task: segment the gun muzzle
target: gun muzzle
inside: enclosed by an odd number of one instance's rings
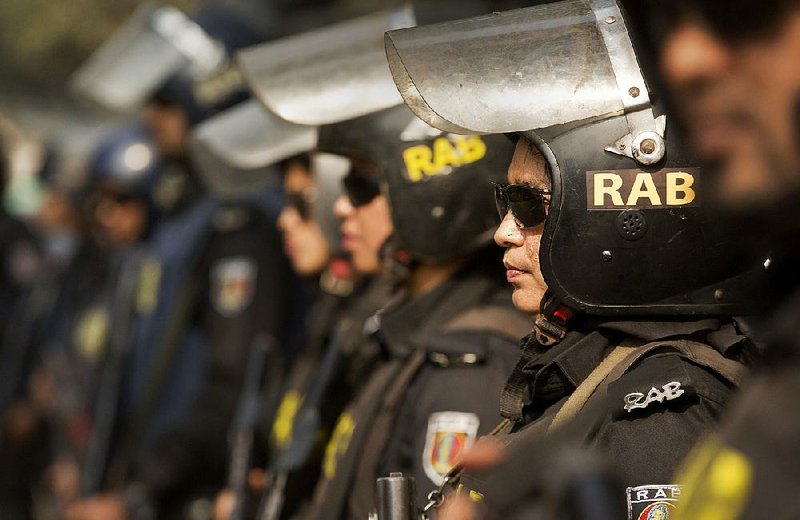
[[[407,477],[400,473],[392,473],[387,477],[378,478],[376,482],[376,495],[377,520],[418,520],[422,517],[415,504],[416,494],[414,477]]]

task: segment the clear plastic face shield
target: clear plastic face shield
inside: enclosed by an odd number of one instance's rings
[[[252,91],[267,108],[282,118],[295,123],[315,126],[343,121],[391,107],[402,103],[387,67],[383,43],[383,32],[390,30],[414,25],[413,12],[408,8],[382,12],[306,33],[246,49],[237,55],[240,69]]]
[[[130,19],[81,66],[72,78],[71,87],[76,93],[102,106],[115,111],[126,112],[141,106],[171,76],[184,71],[199,81],[210,77],[226,64],[226,51],[223,45],[209,36],[202,28],[181,11],[172,7],[146,3],[135,12]]]
[[[253,99],[238,105],[200,124],[193,130],[190,140],[190,153],[193,161],[204,182],[215,195],[223,199],[236,199],[253,195],[258,191],[281,184],[274,165],[292,156],[313,150],[316,145],[318,132],[316,127],[293,124],[283,120],[265,110],[258,101]]]
[[[655,164],[663,157],[665,120],[654,116],[648,92],[620,9],[615,0],[567,0],[559,2],[464,20],[388,32],[385,38],[386,53],[395,82],[404,100],[418,116],[432,126],[456,134],[525,132],[535,141],[540,142],[587,123],[624,115],[628,123],[629,134],[610,136],[606,150],[633,158],[643,165]]]

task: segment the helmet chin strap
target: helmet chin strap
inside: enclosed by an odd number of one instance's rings
[[[537,340],[541,345],[549,347],[557,344],[564,339],[568,330],[567,326],[573,312],[548,290],[543,297],[540,306],[541,312],[537,316],[534,323],[533,332]]]
[[[397,287],[407,283],[413,270],[417,263],[408,250],[402,247],[393,233],[384,243],[380,252],[380,256],[383,260],[385,268],[392,278],[393,284]]]

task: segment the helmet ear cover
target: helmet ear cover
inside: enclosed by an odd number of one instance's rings
[[[435,131],[417,119],[407,107],[403,105],[341,123],[320,127],[319,151],[346,155],[353,163],[350,177],[356,175],[361,179],[375,179],[364,195],[374,196],[378,188],[387,195],[392,215],[396,243],[418,261],[439,262],[464,257],[489,242],[497,225],[496,211],[491,184],[503,182],[513,153],[513,143],[503,135],[483,136],[458,136]]]

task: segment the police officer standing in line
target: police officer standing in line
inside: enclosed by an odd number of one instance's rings
[[[417,475],[421,493],[434,488],[462,450],[496,423],[497,393],[514,356],[511,335],[516,320],[521,335],[530,325],[513,310],[498,268],[498,250],[489,245],[494,210],[488,186],[499,165],[510,160],[511,143],[503,137],[458,137],[445,135],[418,121],[399,101],[380,55],[380,36],[375,34],[380,24],[403,22],[404,12],[382,13],[243,52],[239,63],[265,106],[295,123],[323,124],[317,149],[347,157],[353,163],[345,184],[351,206],[367,205],[386,197],[395,231],[386,247],[397,286],[396,298],[372,319],[371,338],[378,357],[355,396],[339,420],[328,445],[313,503],[303,518],[365,517],[373,508],[373,480],[384,471],[400,470]],[[334,90],[340,93],[339,77],[351,83],[335,106],[324,104]],[[345,235],[345,248],[366,238]],[[476,396],[475,380],[482,381]],[[301,88],[311,82],[313,89]]]
[[[758,307],[754,299],[766,254],[742,257],[736,234],[708,216],[702,170],[693,167],[660,107],[652,103],[619,7],[612,1],[566,1],[448,24],[389,32],[386,39],[389,62],[400,92],[419,116],[436,127],[459,132],[521,132],[508,174],[508,183],[496,188],[495,195],[502,220],[494,239],[507,250],[504,259],[517,306],[535,316],[534,332],[523,340],[521,358],[504,391],[502,413],[508,423],[498,443],[509,445],[508,460],[576,419],[585,424],[578,439],[607,455],[622,479],[629,518],[646,518],[654,510],[672,511],[681,492],[671,478],[677,461],[715,420],[745,371],[738,361],[751,346],[727,316]],[[464,484],[486,494],[487,504],[499,514],[514,512],[525,492],[506,492],[511,474],[501,465]],[[535,504],[534,510],[546,515],[545,504]],[[464,513],[452,509],[450,519]]]
[[[171,7],[142,8],[128,25],[103,47],[75,77],[76,88],[107,105],[124,108],[147,102],[146,120],[171,165],[182,168],[177,177],[167,173],[161,178],[160,195],[177,203],[174,210],[155,231],[151,244],[152,259],[143,266],[139,280],[140,291],[131,340],[132,350],[123,367],[121,403],[108,402],[108,424],[84,480],[84,495],[91,495],[103,489],[124,490],[124,495],[99,496],[77,504],[69,511],[73,518],[113,517],[128,514],[150,514],[154,507],[162,516],[182,516],[185,504],[221,486],[225,473],[226,437],[235,408],[248,351],[255,338],[265,334],[274,345],[271,361],[276,368],[286,353],[281,350],[291,305],[288,296],[292,280],[274,223],[278,200],[270,191],[248,194],[250,200],[217,201],[191,195],[199,180],[188,161],[188,129],[204,118],[247,97],[227,58],[234,48],[259,41],[257,34],[233,12],[210,8],[190,18]],[[135,71],[138,83],[127,81],[142,54],[164,66]],[[107,449],[113,437],[113,451]]]
[[[393,229],[386,198],[378,195],[355,206],[343,195],[342,177],[352,166],[345,157],[315,152],[310,162],[313,170],[313,180],[296,158],[285,161],[285,188],[289,204],[278,219],[288,253],[297,271],[309,277],[326,267],[319,278],[320,292],[310,316],[308,345],[292,368],[273,423],[269,414],[265,415],[269,437],[266,472],[266,487],[258,512],[259,518],[290,518],[307,500],[319,476],[322,453],[337,416],[371,369],[376,356],[375,349],[363,338],[364,322],[388,300],[394,285],[393,273],[379,273],[382,265],[379,252]],[[220,184],[243,189],[257,183],[264,174],[258,168],[293,153],[313,150],[318,140],[318,129],[312,126],[291,124],[270,113],[258,103],[249,102],[223,113],[200,126],[194,133],[195,151],[201,153],[205,164],[220,160],[241,170],[233,174],[214,174]],[[241,492],[234,483],[228,483],[234,493],[223,493],[217,503],[216,515],[221,518],[242,518]],[[386,27],[382,22],[373,32],[377,41]],[[220,165],[212,171],[223,171],[225,166]],[[231,460],[231,468],[240,464]]]
[[[800,422],[796,401],[800,381],[798,332],[797,263],[800,253],[796,242],[800,223],[797,200],[800,189],[798,108],[800,104],[800,73],[797,65],[800,48],[800,4],[792,0],[777,0],[758,3],[698,1],[677,2],[632,2],[627,6],[659,54],[662,77],[667,82],[686,131],[699,157],[708,163],[721,217],[741,233],[743,243],[754,248],[766,242],[770,248],[769,281],[776,294],[772,306],[763,308],[765,315],[761,327],[766,339],[765,351],[753,378],[724,416],[718,429],[700,444],[685,464],[678,480],[683,484],[683,497],[679,511],[680,518],[714,518],[725,519],[796,518],[800,513],[800,503],[796,491],[800,482],[797,463]]]
[[[266,410],[262,419],[268,439],[266,457],[267,494],[260,502],[277,518],[290,516],[310,492],[318,474],[321,449],[349,392],[338,379],[348,351],[356,351],[363,323],[386,299],[387,291],[378,289],[368,280],[379,268],[378,249],[392,229],[388,213],[373,250],[353,255],[342,250],[339,222],[333,211],[334,202],[342,192],[342,178],[349,168],[348,160],[326,154],[289,155],[314,149],[318,131],[313,127],[291,124],[270,114],[255,100],[226,111],[198,127],[193,134],[193,149],[210,181],[219,185],[220,190],[249,190],[268,179],[267,166],[281,159],[287,203],[278,219],[278,226],[283,235],[285,250],[296,272],[304,277],[316,296],[308,321],[308,339],[305,348],[290,369],[276,413]],[[228,489],[219,496],[214,513],[219,518],[242,518],[247,512],[246,473],[254,466],[253,476],[263,475],[264,460],[258,456],[264,447],[259,443],[253,455],[242,457],[234,445],[229,462],[230,471]],[[265,396],[265,409],[275,404]]]

